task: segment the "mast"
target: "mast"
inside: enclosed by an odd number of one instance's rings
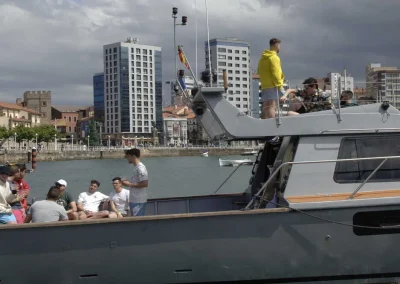
[[[212,74],[211,57],[210,39],[209,32],[209,28],[208,11],[207,0],[205,0],[206,13],[206,17],[207,33],[208,49],[209,67],[210,85],[212,88],[212,83],[213,79]]]
[[[194,0],[195,4],[195,45],[196,43],[195,52],[195,75],[197,79],[198,77],[198,58],[198,30],[197,13],[197,0]]]

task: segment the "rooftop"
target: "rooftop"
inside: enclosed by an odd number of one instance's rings
[[[11,103],[5,102],[0,102],[0,107],[7,109],[20,110],[25,111],[29,113],[40,115],[40,112],[37,112],[33,110],[22,106],[18,104]]]
[[[51,107],[61,112],[78,112],[80,110],[84,110],[90,108],[87,106],[80,106],[62,105],[54,105]]]

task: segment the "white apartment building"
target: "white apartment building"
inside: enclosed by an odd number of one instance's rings
[[[152,124],[155,123],[159,132],[163,131],[162,116],[162,84],[161,47],[145,45],[139,44],[138,39],[128,38],[127,41],[114,43],[103,46],[104,71],[104,104],[105,132],[114,138],[129,137],[134,137],[135,135],[146,136],[152,136]]]
[[[337,73],[328,73],[327,76],[330,80],[331,84],[331,92],[334,98],[335,97],[339,97],[341,93],[345,90],[353,91],[354,89],[354,78],[350,76],[346,76],[346,78],[343,74]]]
[[[205,51],[206,69],[213,69],[217,70],[218,76],[218,86],[223,86],[223,77],[222,73],[224,69],[227,70],[228,83],[227,100],[243,112],[247,113],[251,110],[250,99],[250,87],[251,83],[250,60],[250,46],[248,42],[239,40],[236,38],[218,38],[210,40],[211,58],[211,66],[209,66],[208,41],[205,42]]]

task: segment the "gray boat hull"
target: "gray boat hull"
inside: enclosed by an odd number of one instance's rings
[[[243,212],[239,211],[151,216],[118,220],[79,221],[63,223],[11,225],[0,227],[1,241],[0,250],[1,254],[0,277],[1,283],[11,284],[28,283],[203,283],[231,283],[235,281],[266,283],[316,282],[320,279],[324,283],[386,283],[400,278],[400,268],[398,263],[400,234],[387,234],[364,236],[355,235],[352,227],[335,224],[285,209],[263,209]],[[354,214],[361,211],[399,209],[393,206],[389,207],[335,209],[331,210],[311,210],[307,212],[319,217],[352,224]]]

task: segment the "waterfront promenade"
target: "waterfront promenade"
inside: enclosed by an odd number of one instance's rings
[[[77,146],[73,148],[57,149],[57,151],[53,150],[43,150],[37,153],[37,161],[52,161],[75,160],[100,159],[120,159],[124,157],[124,150],[126,149],[115,147],[90,147],[89,151],[87,147]],[[208,150],[210,156],[240,155],[246,147],[243,146],[239,147],[236,146],[232,147],[159,147],[139,148],[142,152],[142,157],[167,157],[190,156],[201,156],[201,154],[204,150]],[[29,157],[29,150],[10,150],[0,156],[0,163],[9,162],[30,162]]]

